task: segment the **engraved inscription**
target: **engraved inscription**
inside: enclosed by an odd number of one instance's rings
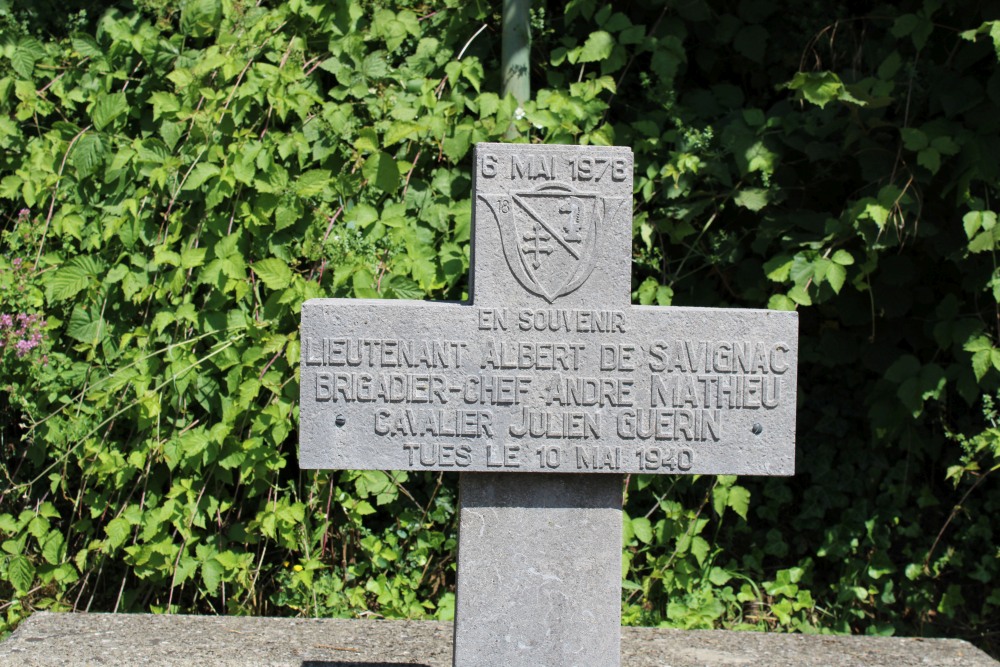
[[[300,460],[304,467],[519,472],[697,474],[789,474],[794,468],[797,315],[775,311],[644,307],[630,304],[632,157],[627,149],[615,147],[479,144],[475,150],[469,303],[328,299],[310,300],[303,306],[301,348]]]
[[[378,339],[324,338],[306,338],[303,342],[303,362],[308,365],[342,366],[447,368],[460,366],[463,352],[467,344],[463,342],[453,341]]]
[[[573,333],[625,333],[625,315],[623,311],[607,310],[539,309],[535,310],[527,309],[512,311],[505,309],[479,308],[477,324],[479,330],[507,331],[513,329],[521,331],[547,331]]]
[[[600,421],[598,413],[571,411],[558,412],[542,411],[532,411],[525,408],[520,415],[509,426],[510,435],[519,438],[527,435],[534,438],[577,439],[600,438]]]
[[[324,337],[303,339],[303,360],[316,368],[312,375],[315,402],[331,404],[378,404],[370,410],[369,433],[379,438],[402,439],[407,463],[411,468],[450,467],[519,468],[533,463],[545,470],[606,471],[628,470],[685,472],[695,465],[697,444],[723,443],[738,413],[776,411],[793,392],[785,379],[791,368],[791,346],[784,341],[675,339],[646,342],[631,338],[623,311],[479,308],[469,309],[466,330],[479,332],[478,340]],[[588,333],[591,323],[602,321],[605,337],[598,344],[571,335]],[[559,340],[526,340],[521,337],[543,333],[559,336]],[[469,441],[485,441],[486,447],[470,446]],[[755,422],[754,436],[763,429]]]
[[[552,155],[511,155],[509,159],[507,172],[511,181],[522,180],[533,181],[542,180],[551,181],[556,179],[574,182],[592,182],[599,183],[602,179],[617,182],[626,181],[629,175],[630,164],[622,157],[607,158],[583,156],[579,157],[567,157]],[[496,178],[501,166],[501,157],[492,153],[483,153],[478,160],[479,175],[486,179]]]
[[[374,413],[374,434],[382,436],[429,436],[433,437],[492,438],[494,434],[492,415],[489,411],[481,410],[452,409],[404,409],[400,410],[380,409]]]

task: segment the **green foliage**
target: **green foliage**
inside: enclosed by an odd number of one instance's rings
[[[983,586],[1000,568],[989,519],[1000,497],[985,461],[995,462],[995,429],[969,408],[996,391],[1000,373],[996,212],[998,172],[987,156],[996,146],[1000,102],[995,23],[956,3],[885,4],[859,16],[845,3],[790,10],[770,1],[724,9],[689,2],[633,51],[639,75],[616,75],[616,92],[636,106],[611,106],[616,141],[637,147],[636,300],[652,304],[661,285],[673,304],[754,305],[801,310],[799,471],[794,480],[741,480],[751,499],[746,521],[718,513],[720,500],[698,480],[642,480],[630,489],[629,504],[665,521],[663,536],[632,542],[630,620],[706,627],[724,625],[881,633],[931,631],[977,639],[991,650],[998,598]],[[684,57],[661,77],[642,49],[656,49],[669,34],[681,40]],[[657,9],[645,16],[630,10],[630,24],[656,25]],[[657,91],[662,109],[634,102]],[[719,572],[745,577],[735,584]]]
[[[856,3],[603,3],[581,0],[532,12],[535,95],[522,108],[499,91],[499,17],[489,4],[291,0],[267,7],[239,0],[144,1],[127,10],[86,6],[55,16],[0,2],[0,200],[4,201],[0,312],[24,318],[1,328],[0,599],[7,629],[35,608],[445,617],[452,613],[455,479],[421,473],[300,472],[295,461],[299,305],[310,296],[464,299],[470,222],[470,147],[499,139],[513,122],[525,141],[631,145],[636,155],[633,299],[642,304],[759,307],[800,310],[799,473],[790,479],[632,477],[627,488],[623,610],[627,622],[683,626],[963,636],[991,647],[999,598],[988,585],[1000,572],[991,518],[997,511],[995,414],[977,407],[1000,389],[1000,357],[997,199],[1000,194],[1000,24],[964,3],[914,2],[858,9]]]
[[[473,141],[492,139],[509,123],[510,107],[494,96],[491,110],[475,96],[483,72],[475,55],[456,56],[467,36],[458,28],[478,11],[453,7],[421,24],[407,7],[380,10],[373,19],[357,6],[294,2],[268,9],[245,3],[191,0],[175,10],[164,6],[128,14],[108,9],[88,29],[49,39],[33,36],[30,21],[7,34],[1,61],[0,196],[20,213],[5,216],[4,259],[0,261],[0,311],[22,320],[0,320],[3,345],[4,482],[0,497],[0,591],[8,627],[33,608],[180,611],[367,614],[408,617],[449,614],[454,544],[454,487],[436,476],[376,472],[305,474],[295,468],[299,305],[318,295],[462,298],[468,264],[468,170],[458,166]]]

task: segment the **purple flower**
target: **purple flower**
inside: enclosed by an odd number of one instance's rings
[[[19,357],[23,357],[29,352],[37,346],[37,343],[30,340],[23,339],[16,342],[16,348],[17,354]]]
[[[33,313],[20,313],[14,314],[0,313],[0,348],[13,349],[19,358],[23,358],[30,352],[41,345],[43,341],[43,330],[46,324],[39,314]]]

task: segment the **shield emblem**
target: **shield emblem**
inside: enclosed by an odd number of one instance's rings
[[[595,193],[579,192],[563,185],[541,185],[536,190],[503,194],[482,194],[478,197],[488,204],[498,225],[505,258],[513,276],[530,292],[543,298],[550,303],[580,287],[589,277],[595,267],[596,249],[604,221],[613,216],[624,199],[602,197]]]

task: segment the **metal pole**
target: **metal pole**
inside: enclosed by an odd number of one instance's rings
[[[531,97],[530,76],[530,11],[531,0],[504,0],[503,7],[502,52],[502,95],[513,94],[520,107]],[[519,135],[512,122],[504,138],[513,139]]]

